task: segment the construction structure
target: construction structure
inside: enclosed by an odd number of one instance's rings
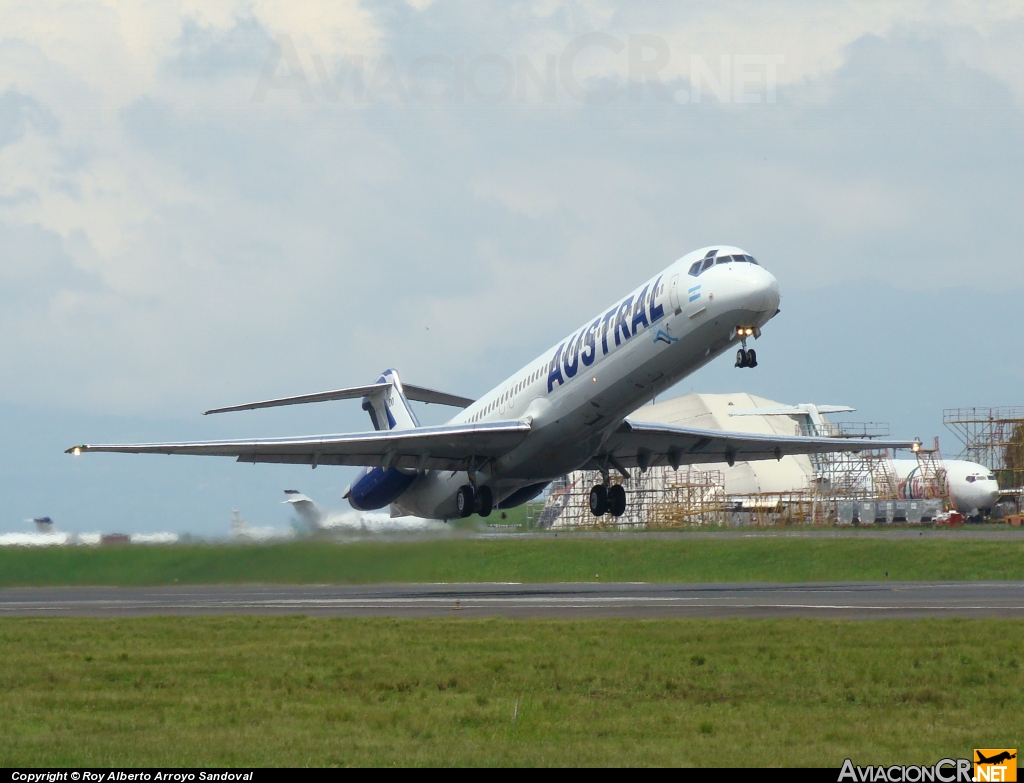
[[[944,424],[960,440],[962,447],[959,457],[985,466],[995,473],[1003,498],[1015,504],[1017,513],[1021,513],[1021,502],[1024,495],[1024,406],[1005,406],[1001,407],[971,407],[946,409],[943,413]]]
[[[913,523],[934,521],[952,507],[936,440],[934,448],[918,450],[914,499],[906,499],[890,453],[884,449],[855,453],[785,456],[777,460],[681,467],[678,471],[662,466],[632,471],[629,477],[612,476],[613,483],[623,483],[628,499],[626,515],[595,518],[589,510],[589,490],[602,479],[597,471],[578,471],[551,485],[544,507],[534,514],[533,524],[544,529],[667,527],[701,525],[783,525]],[[870,438],[889,435],[888,425],[878,422],[835,424],[825,419],[822,413],[851,411],[843,406],[785,405],[747,394],[706,395],[691,394],[641,408],[631,418],[700,428],[787,435]]]
[[[533,520],[534,527],[556,529],[573,529],[594,527],[635,528],[649,527],[668,528],[697,525],[720,525],[725,522],[728,511],[723,473],[717,470],[701,470],[691,467],[682,467],[677,471],[667,467],[655,467],[644,472],[634,471],[629,478],[613,475],[612,484],[623,484],[628,499],[626,513],[619,518],[608,514],[598,518],[592,515],[589,506],[589,489],[603,480],[599,471],[576,471],[552,484],[546,501]]]

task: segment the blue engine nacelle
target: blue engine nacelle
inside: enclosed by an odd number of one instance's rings
[[[350,505],[357,510],[373,510],[382,508],[393,502],[412,484],[416,477],[415,473],[410,474],[404,473],[395,468],[384,469],[380,467],[364,468],[350,487],[348,498]]]

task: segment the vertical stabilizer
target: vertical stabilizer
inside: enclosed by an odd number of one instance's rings
[[[231,529],[233,535],[239,535],[248,529],[248,525],[237,509],[232,509],[231,516]]]
[[[320,528],[323,520],[323,513],[316,503],[309,497],[293,489],[284,490],[286,496],[286,500],[282,502],[289,504],[293,507],[300,518],[312,531]]]
[[[397,370],[387,369],[375,382],[379,384],[385,383],[390,384],[387,389],[376,391],[364,397],[362,401],[362,408],[368,412],[375,430],[401,430],[417,428],[419,424],[406,398]]]

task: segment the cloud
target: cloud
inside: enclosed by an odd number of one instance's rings
[[[723,240],[745,246],[778,274],[786,292],[879,277],[911,291],[959,285],[969,258],[973,283],[983,291],[1024,285],[1024,272],[1009,250],[1023,239],[1013,208],[1021,202],[1020,79],[1012,52],[1022,39],[1021,14],[1015,5],[955,6],[867,3],[843,6],[698,4],[670,11],[663,4],[531,3],[502,12],[490,4],[223,3],[110,6],[83,4],[65,17],[44,4],[17,6],[0,52],[0,226],[9,240],[0,299],[19,302],[19,317],[5,319],[0,344],[17,377],[3,392],[7,399],[100,410],[193,411],[210,401],[299,391],[362,381],[393,364],[410,380],[479,394],[634,284],[694,247]],[[447,58],[451,68],[434,67],[429,87],[443,86],[482,55],[492,56],[491,70],[477,69],[481,90],[501,83],[500,56],[520,79],[523,55],[540,72],[577,37],[595,31],[621,42],[621,53],[594,50],[578,61],[581,85],[619,90],[628,76],[630,36],[657,34],[672,54],[662,74],[669,91],[690,90],[694,54],[717,76],[722,54],[734,72],[740,57],[780,55],[776,96],[771,104],[763,81],[752,85],[757,104],[722,102],[706,87],[700,104],[660,100],[650,88],[603,103],[584,103],[568,94],[561,73],[553,101],[530,82],[527,98],[488,103],[467,88],[457,100],[423,102],[411,90],[410,67],[423,54]],[[261,103],[251,100],[262,70],[282,33],[292,42],[312,99],[275,87]],[[406,96],[356,99],[357,76],[366,87],[390,55]],[[337,101],[328,100],[314,54],[334,78],[350,62]],[[72,391],[39,380],[68,372],[81,380]]]

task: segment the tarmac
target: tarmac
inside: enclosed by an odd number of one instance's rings
[[[665,584],[595,583],[526,584],[504,583],[340,585],[224,585],[156,587],[72,587],[12,588],[0,590],[0,617],[136,617],[158,615],[300,615],[332,617],[564,618],[569,619],[609,617],[643,619],[688,618],[786,618],[795,617],[861,620],[939,618],[1024,618],[1024,582],[877,582],[797,584]]]

